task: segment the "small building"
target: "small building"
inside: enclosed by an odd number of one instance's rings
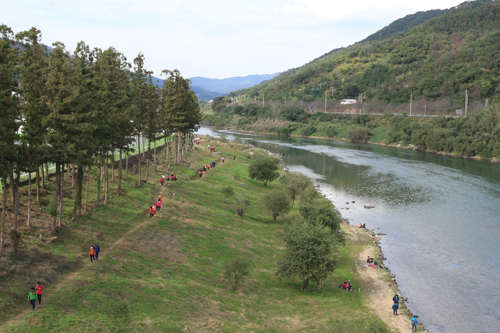
[[[354,99],[342,99],[340,102],[340,104],[354,104],[358,102]]]

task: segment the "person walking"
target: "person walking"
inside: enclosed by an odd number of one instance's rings
[[[150,220],[153,216],[154,218],[154,210],[152,206],[151,206],[149,210],[150,216]]]
[[[156,210],[159,211],[161,210],[161,201],[157,201],[156,206]]]
[[[90,260],[92,263],[95,259],[95,251],[93,247],[91,246],[90,245],[89,258],[90,256]]]
[[[160,179],[161,186],[165,185],[164,184],[164,179],[162,176]]]
[[[36,305],[37,295],[37,294],[34,287],[32,287],[29,292],[28,295],[28,299],[30,302],[32,306],[32,310],[34,310]]]
[[[177,177],[175,173],[174,173],[172,177],[173,182],[174,181],[177,181]]]
[[[393,298],[394,303],[400,304],[399,303],[400,298],[399,297],[397,293]]]
[[[411,320],[412,330],[412,332],[417,332],[417,325],[418,321],[415,315],[414,314]]]
[[[235,156],[233,154],[233,161],[235,161]]]
[[[225,161],[225,157],[223,155],[222,160],[223,164]]]
[[[393,315],[398,315],[397,312],[399,307],[398,303],[395,302],[392,307],[393,311]]]
[[[95,254],[95,260],[98,260],[98,258],[100,251],[100,246],[99,248],[98,244],[95,244],[94,248]]]
[[[35,289],[37,294],[38,302],[39,300],[39,305],[41,305],[41,301],[44,287],[43,286],[39,280],[36,284]]]

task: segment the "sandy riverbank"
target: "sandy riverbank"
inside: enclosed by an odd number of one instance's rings
[[[362,242],[366,244],[360,253],[354,258],[359,275],[365,284],[371,287],[364,291],[368,300],[368,305],[374,312],[379,317],[388,325],[391,330],[402,332],[411,332],[411,327],[410,320],[412,315],[411,311],[407,309],[405,296],[400,293],[395,278],[388,269],[382,268],[377,269],[367,267],[366,260],[368,256],[375,257],[377,262],[383,264],[384,256],[380,248],[377,243],[380,239],[372,231],[365,229],[361,229],[356,226],[350,225],[344,225],[350,242]],[[401,300],[400,304],[399,315],[396,316],[392,314],[392,299],[395,294],[399,295]],[[422,324],[419,322],[418,332],[427,332]],[[371,238],[373,244],[369,243]]]

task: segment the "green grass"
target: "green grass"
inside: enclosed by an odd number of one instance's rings
[[[341,259],[338,267],[321,290],[314,283],[308,292],[301,291],[301,282],[296,280],[278,280],[274,275],[277,260],[284,251],[282,236],[284,227],[298,216],[298,207],[274,224],[270,214],[264,212],[260,203],[261,195],[279,186],[277,181],[266,186],[248,178],[247,164],[250,151],[231,143],[214,143],[221,154],[210,154],[203,145],[187,154],[185,162],[174,168],[180,180],[163,189],[164,204],[159,216],[149,220],[145,206],[162,190],[156,182],[140,188],[132,188],[131,184],[137,179],[129,175],[126,196],[113,196],[109,205],[94,210],[91,214],[71,224],[57,243],[44,243],[36,244],[40,249],[66,261],[71,266],[46,289],[46,297],[50,298],[42,307],[4,328],[5,332],[91,332],[179,332],[183,331],[262,332],[317,331],[346,332],[386,332],[386,326],[366,308],[362,293],[348,292],[336,287],[346,279],[351,279],[356,290],[360,285],[353,259],[364,244],[349,244],[341,249]],[[235,257],[247,258],[251,264],[251,277],[235,292],[223,278],[223,263]],[[102,251],[101,259],[91,265],[85,265],[88,244],[95,241],[92,235],[102,232],[100,243]],[[234,214],[232,205],[242,195],[251,202],[243,219]],[[13,314],[28,306],[24,291],[16,289],[21,298],[10,300]],[[192,177],[200,166],[215,159],[218,165],[202,178]],[[220,189],[226,186],[232,186],[237,194],[226,203]],[[142,223],[141,227],[125,236],[120,244],[109,250],[110,246],[131,228]],[[0,281],[2,288],[11,285],[12,281]],[[68,271],[78,272],[68,279]],[[227,157],[224,165],[220,159],[223,154]],[[236,155],[236,163],[230,159]],[[2,312],[8,312],[4,306]]]

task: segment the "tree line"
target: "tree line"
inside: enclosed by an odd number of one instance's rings
[[[16,237],[18,227],[20,178],[22,173],[28,174],[28,203],[27,226],[31,224],[32,175],[35,174],[36,201],[40,200],[40,192],[49,176],[49,164],[55,165],[55,188],[49,212],[52,217],[52,233],[62,224],[63,185],[65,168],[72,173],[75,184],[73,219],[81,215],[84,178],[86,172],[88,181],[91,167],[97,167],[99,175],[98,179],[97,204],[106,204],[108,197],[108,167],[114,169],[116,161],[119,167],[118,194],[121,194],[122,162],[133,150],[131,146],[134,141],[139,145],[139,186],[141,181],[141,161],[146,161],[145,180],[149,171],[149,157],[152,143],[156,169],[156,141],[163,139],[167,148],[165,157],[169,168],[172,158],[174,164],[179,164],[186,146],[185,142],[198,127],[201,117],[198,101],[195,95],[190,89],[188,79],[184,78],[178,70],[163,70],[161,74],[167,76],[162,88],[153,85],[152,72],[144,68],[145,56],[140,52],[130,64],[124,55],[113,47],[106,49],[92,48],[84,42],[79,42],[73,52],[68,51],[63,43],[55,42],[51,51],[43,44],[41,31],[35,28],[15,33],[5,25],[0,25],[0,176],[3,194],[0,233],[0,256],[2,251],[6,228],[7,197],[10,193],[13,214],[12,237]],[[83,207],[86,212],[87,196],[86,192]],[[115,152],[120,155],[115,162]]]

